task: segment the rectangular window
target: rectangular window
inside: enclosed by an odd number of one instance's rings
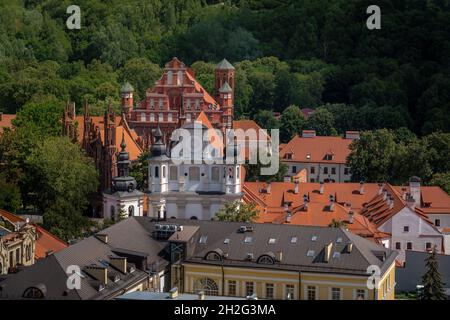
[[[407,250],[412,250],[412,242],[407,242]]]
[[[311,167],[310,169],[310,173],[313,174],[315,174],[315,167]]]
[[[324,174],[328,174],[328,167],[324,167],[323,170]]]
[[[150,122],[154,122],[155,120],[154,114],[152,112],[150,115]]]
[[[154,109],[154,99],[152,99],[154,98],[150,99],[150,108],[153,109]]]
[[[229,280],[228,283],[228,295],[231,296],[236,296],[236,291],[237,285],[236,281],[232,280]]]
[[[294,298],[294,285],[288,284],[287,284],[285,288],[285,298],[288,300],[293,300]]]
[[[310,300],[316,300],[316,288],[313,286],[308,286],[307,289],[307,299]]]
[[[172,116],[172,115],[170,112],[168,115],[168,122],[172,122],[173,121]]]
[[[211,180],[216,182],[219,181],[220,169],[219,167],[212,167],[211,170]]]
[[[440,224],[440,219],[435,219],[435,226],[438,226],[439,228]]]
[[[365,290],[363,289],[357,289],[356,292],[356,299],[359,300],[365,300]]]
[[[409,232],[409,226],[404,226],[403,230],[404,228],[404,232]]]
[[[163,114],[161,113],[159,113],[158,117],[158,121],[161,122],[163,122]]]
[[[201,100],[197,99],[195,101],[195,109],[198,110],[200,109],[200,101]]]
[[[292,173],[297,173],[297,169],[296,166],[292,166]]]
[[[191,100],[189,99],[187,99],[186,103],[186,107],[189,111],[191,108]]]
[[[191,122],[191,114],[186,114],[186,122]]]
[[[266,283],[266,298],[269,299],[273,299],[274,297],[274,284],[270,283]]]
[[[427,251],[432,249],[432,244],[429,242],[427,242],[426,245],[426,249]]]
[[[17,248],[16,251],[16,264],[20,264],[21,262],[20,248]]]
[[[141,121],[144,122],[146,121],[146,114],[145,113],[141,113]]]
[[[173,181],[179,180],[178,179],[178,168],[175,166],[170,166],[169,169],[169,179]]]
[[[315,179],[314,178],[310,178],[310,182],[314,183],[315,181]]]
[[[252,282],[245,282],[246,296],[250,296],[254,294],[254,283]]]
[[[162,109],[163,109],[163,100],[161,97],[159,100],[159,108]]]
[[[396,246],[395,244],[396,248],[396,250],[401,250],[401,243],[400,242],[396,242]]]
[[[331,169],[331,174],[335,175],[336,173],[336,169],[337,168],[333,167]]]
[[[349,175],[350,173],[350,171],[348,167],[345,167],[344,170],[344,175]]]
[[[332,288],[331,291],[331,299],[334,300],[341,300],[341,289],[339,288]]]

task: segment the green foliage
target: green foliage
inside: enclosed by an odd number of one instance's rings
[[[285,143],[289,141],[296,135],[301,133],[301,131],[305,125],[306,121],[299,107],[294,105],[291,105],[285,109],[281,115],[280,120],[280,126],[283,130],[280,132],[280,136],[281,142]]]
[[[254,117],[254,119],[260,127],[267,130],[272,129],[279,129],[280,125],[279,120],[276,119],[272,111],[268,110],[260,110]]]
[[[442,280],[442,276],[439,270],[439,266],[436,253],[436,249],[434,246],[432,253],[425,259],[427,272],[422,276],[422,281],[423,289],[421,290],[420,299],[423,300],[445,300],[447,299],[446,295],[444,291],[444,284]]]
[[[158,65],[153,63],[146,58],[135,58],[126,62],[124,66],[119,71],[121,82],[130,82],[133,86],[137,94],[135,98],[138,102],[140,98],[144,99],[146,90],[150,87],[154,86],[155,81],[158,80],[161,75],[161,69]]]
[[[334,127],[334,117],[332,113],[327,110],[323,108],[318,108],[307,120],[305,125],[305,129],[315,130],[317,135],[322,136],[332,136],[337,135],[337,131]]]
[[[246,173],[245,180],[248,181],[278,182],[282,182],[284,180],[284,176],[286,175],[288,170],[288,166],[284,163],[280,161],[278,170],[275,175],[261,175],[261,167],[269,167],[264,165],[259,162],[256,164],[245,164]]]
[[[14,213],[19,209],[21,203],[20,194],[20,190],[16,184],[6,182],[4,177],[0,175],[0,209],[2,209]]]
[[[340,220],[336,220],[333,218],[331,222],[328,226],[328,227],[337,228],[345,228],[347,227],[347,223],[344,221]]]
[[[237,201],[225,203],[224,207],[219,210],[216,214],[215,219],[219,221],[246,222],[254,222],[258,217],[259,213],[254,203],[244,203]]]
[[[137,187],[139,190],[143,191],[147,189],[148,174],[148,161],[149,153],[148,151],[144,151],[139,156],[137,162],[133,163],[130,169],[130,176],[134,177],[137,183]]]
[[[51,231],[55,229],[65,239],[78,236],[82,233],[83,227],[87,226],[83,213],[87,206],[88,195],[96,191],[98,182],[97,173],[91,159],[85,156],[77,145],[72,143],[65,137],[50,137],[45,139],[33,149],[26,160],[26,164],[33,175],[28,177],[37,196],[39,209],[44,213],[44,226]]]
[[[450,172],[447,172],[443,173],[438,173],[434,174],[430,182],[430,185],[437,186],[439,186],[440,187],[450,195]]]

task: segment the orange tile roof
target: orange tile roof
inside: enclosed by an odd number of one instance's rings
[[[32,223],[32,224],[36,229],[38,234],[38,238],[36,242],[35,253],[35,258],[38,259],[46,257],[47,252],[57,252],[69,246],[66,243],[43,228],[37,225]],[[26,221],[22,218],[9,212],[0,209],[0,216],[4,217],[13,223],[20,222],[24,222]]]
[[[280,152],[280,156],[283,161],[290,162],[324,163],[332,163],[345,164],[347,157],[350,153],[349,146],[353,140],[340,137],[323,136],[305,137],[295,136]],[[325,156],[329,154],[333,155],[332,160],[325,160]],[[291,159],[286,159],[285,154],[292,154]]]
[[[12,128],[12,119],[13,121],[16,117],[16,114],[3,114],[1,115],[0,116],[0,133],[2,133],[5,127],[6,128]]]
[[[115,116],[116,134],[116,143],[118,147],[122,140],[122,133],[124,133],[125,141],[126,145],[126,149],[129,153],[130,159],[132,161],[137,160],[140,155],[143,151],[141,147],[137,142],[138,136],[134,130],[129,127],[126,121],[122,121],[122,116]],[[91,116],[92,124],[98,127],[102,141],[104,141],[104,116]],[[78,128],[78,139],[79,143],[82,143],[84,127],[84,115],[76,116],[76,120]]]
[[[319,188],[315,189],[320,184],[302,183],[298,184],[299,188],[298,193],[294,193],[295,184],[288,182],[272,182],[270,188],[270,195],[263,190],[267,189],[268,184],[263,182],[245,182],[243,189],[245,203],[254,202],[260,212],[258,222],[263,223],[289,223],[299,225],[324,226],[328,226],[333,220],[347,222],[349,218],[349,209],[344,207],[337,199],[333,211],[329,211],[329,193],[319,194]],[[366,218],[354,211],[353,223],[348,225],[349,230],[364,237],[380,238],[388,236],[388,235],[378,231],[374,224]],[[308,210],[304,209],[303,194],[309,195]],[[284,203],[288,204],[288,208],[292,215],[289,222],[286,221],[287,214],[285,209]],[[334,195],[340,195],[336,187]],[[326,184],[325,189],[330,185],[337,185],[335,184]],[[343,188],[344,193],[345,192],[347,188]],[[345,184],[338,184],[342,187]]]

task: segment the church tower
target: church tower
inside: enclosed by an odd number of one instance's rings
[[[215,86],[216,98],[220,105],[222,109],[222,129],[224,133],[226,129],[231,129],[233,125],[234,94],[235,76],[235,69],[225,58],[215,67]]]
[[[117,156],[117,168],[118,176],[113,178],[109,190],[103,193],[103,202],[104,206],[103,210],[105,218],[116,220],[127,217],[134,216],[143,216],[143,193],[136,189],[137,187],[137,183],[135,179],[129,175],[129,167],[131,162],[129,159],[129,153],[125,150],[126,148],[124,134],[122,134],[121,150]]]
[[[121,110],[122,114],[126,114],[125,115],[126,120],[130,120],[131,115],[131,111],[133,108],[133,99],[134,89],[130,83],[126,81],[122,86],[120,90],[121,98]]]

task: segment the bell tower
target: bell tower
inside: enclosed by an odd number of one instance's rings
[[[134,89],[130,83],[128,82],[127,82],[122,85],[120,92],[121,96],[121,110],[122,114],[125,114],[125,119],[130,120],[131,115],[131,111],[133,108],[133,97]]]
[[[222,124],[222,130],[224,133],[226,129],[231,129],[233,125],[234,101],[235,70],[235,69],[225,58],[215,67],[215,88],[216,98],[220,105],[222,112],[222,116],[221,120]]]

